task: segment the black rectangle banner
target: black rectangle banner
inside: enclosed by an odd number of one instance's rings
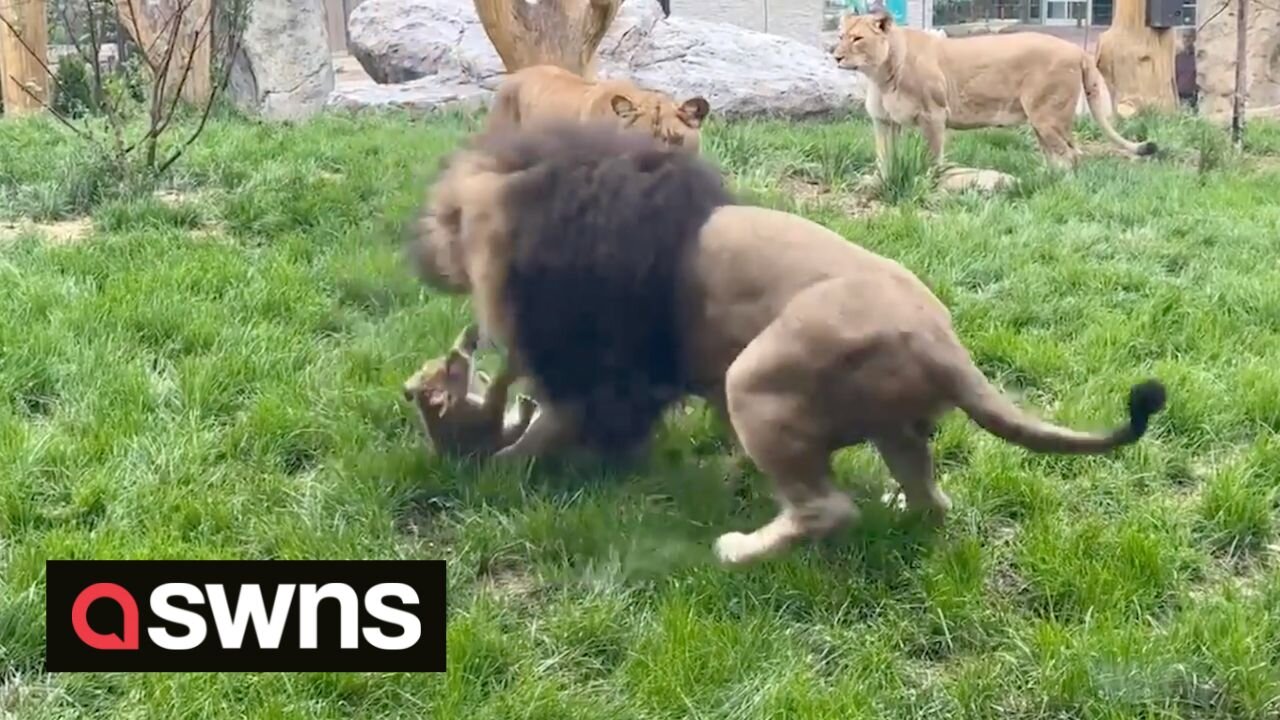
[[[46,560],[46,672],[293,672],[312,671],[445,672],[446,568],[444,560],[174,560]]]

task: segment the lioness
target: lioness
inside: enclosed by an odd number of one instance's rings
[[[1072,140],[1072,127],[1082,86],[1091,112],[1106,137],[1133,156],[1152,155],[1157,149],[1153,142],[1133,143],[1120,136],[1111,123],[1111,100],[1107,86],[1092,57],[1071,42],[1042,33],[1028,32],[957,38],[937,37],[912,28],[897,27],[886,10],[877,10],[865,15],[843,15],[833,56],[841,68],[860,71],[869,81],[865,106],[874,123],[877,156],[882,172],[902,125],[919,126],[936,163],[943,163],[946,130],[1015,125],[1029,121],[1049,162],[1061,168],[1073,166],[1081,153]]]
[[[475,350],[478,338],[477,327],[469,326],[460,336],[444,357],[429,360],[403,384],[403,396],[417,408],[428,440],[437,451],[456,456],[489,456],[519,438],[533,419],[536,408],[531,398],[519,397],[515,422],[507,422],[507,396],[512,377],[505,373],[492,381],[479,372],[473,377],[470,353]]]
[[[440,291],[470,294],[477,322],[506,348],[516,370],[530,378],[541,413],[520,439],[497,455],[517,458],[547,451],[568,439],[607,448],[647,435],[665,407],[685,394],[700,395],[725,414],[744,452],[773,480],[781,510],[774,520],[751,533],[726,532],[716,540],[716,553],[725,563],[742,563],[776,553],[801,538],[820,536],[857,518],[852,500],[832,485],[831,453],[867,440],[877,447],[911,508],[941,520],[951,503],[935,482],[928,444],[937,415],[955,406],[994,435],[1037,452],[1100,453],[1137,441],[1165,402],[1165,388],[1153,379],[1130,388],[1128,424],[1103,434],[1075,432],[1026,415],[983,376],[953,330],[948,311],[912,272],[805,218],[772,209],[735,204],[718,172],[698,156],[665,149],[648,137],[597,124],[559,125],[479,136],[447,159],[409,233],[420,277]]]
[[[571,119],[584,120],[615,119],[620,125],[647,132],[669,145],[698,152],[700,147],[700,127],[710,111],[709,103],[703,97],[693,97],[678,105],[667,93],[642,88],[626,79],[611,79],[593,83],[569,71],[553,65],[539,65],[521,69],[507,76],[500,86],[488,115],[489,129],[509,128],[535,121]]]

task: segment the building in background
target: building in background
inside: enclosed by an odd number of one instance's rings
[[[933,23],[938,26],[995,20],[1012,21],[1023,24],[1053,26],[1104,27],[1110,26],[1115,0],[936,0],[933,11]],[[1195,25],[1195,0],[1183,0],[1185,18],[1188,25]]]

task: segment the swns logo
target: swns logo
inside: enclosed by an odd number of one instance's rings
[[[409,561],[86,561],[52,560],[46,562],[46,670],[50,672],[105,671],[145,672],[190,671],[381,671],[444,672],[445,666],[446,567],[443,560]]]

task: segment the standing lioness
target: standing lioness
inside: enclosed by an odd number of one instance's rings
[[[1029,120],[1048,161],[1060,167],[1073,166],[1080,152],[1072,140],[1072,126],[1082,86],[1091,112],[1106,137],[1132,155],[1141,156],[1157,152],[1153,142],[1133,143],[1122,137],[1110,123],[1112,99],[1094,60],[1083,49],[1065,40],[1035,32],[1001,34],[962,38],[941,38],[913,29],[895,26],[888,12],[876,11],[866,15],[842,17],[838,43],[832,53],[841,68],[860,71],[870,80],[865,105],[874,123],[878,158],[882,169],[902,125],[919,126],[936,163],[943,161],[946,130],[1016,125]]]
[[[667,145],[695,152],[700,150],[700,128],[710,110],[709,103],[702,97],[690,98],[679,104],[667,93],[643,88],[628,80],[616,78],[593,82],[554,65],[538,65],[521,69],[507,76],[498,89],[488,116],[488,129],[507,129],[535,122],[551,120],[612,120],[621,126],[646,132]]]

